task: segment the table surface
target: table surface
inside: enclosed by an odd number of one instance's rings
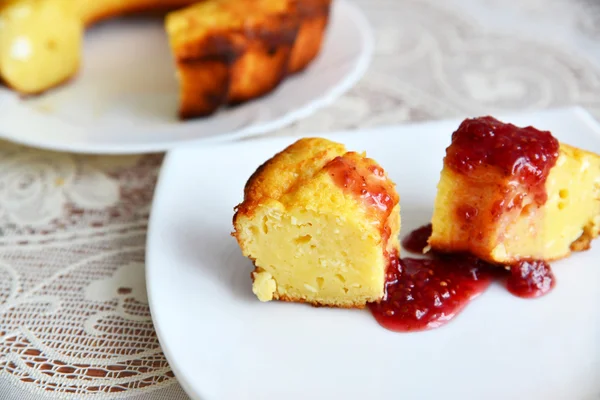
[[[161,351],[151,321],[144,284],[144,244],[153,191],[163,155],[159,154],[120,157],[86,156],[45,152],[0,142],[0,399],[46,399],[187,399]],[[287,128],[268,135],[284,135],[361,128],[415,121],[574,105],[581,105],[600,119],[600,3],[594,0],[527,0],[516,2],[497,0],[356,0],[373,24],[377,42],[374,59],[365,77],[348,93],[331,106]]]

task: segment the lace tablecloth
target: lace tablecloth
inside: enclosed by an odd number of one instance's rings
[[[4,143],[0,147],[0,399],[177,399],[187,399],[163,355],[155,335],[148,308],[144,280],[144,244],[153,191],[163,155],[96,157],[51,153]],[[600,118],[600,3],[594,0],[531,0],[512,2],[497,0],[359,0],[376,31],[377,46],[373,62],[363,80],[337,103],[294,125],[269,135],[280,135],[375,126],[409,121],[579,104]]]

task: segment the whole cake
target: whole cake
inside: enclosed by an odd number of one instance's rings
[[[571,251],[588,249],[592,239],[600,234],[600,156],[559,142],[551,133],[530,127],[523,128],[504,123],[492,117],[466,119],[453,134],[451,143],[447,150],[439,182],[432,220],[432,233],[428,241],[432,249],[441,252],[467,252],[489,262],[510,265],[522,260],[554,260],[568,256]]]
[[[298,72],[307,67],[320,52],[329,17],[330,0],[5,0],[0,2],[0,78],[6,85],[24,95],[38,94],[63,83],[76,75],[81,63],[81,49],[85,28],[98,21],[134,12],[179,9],[168,13],[165,23],[175,62],[180,85],[180,115],[182,119],[211,115],[222,106],[240,103],[259,97],[270,92],[287,76]]]
[[[387,269],[391,261],[399,257],[399,243],[398,236],[400,228],[399,199],[395,185],[377,163],[363,154],[347,151],[342,144],[319,138],[306,138],[297,141],[261,165],[245,185],[243,202],[237,206],[233,220],[234,230],[233,235],[237,240],[243,254],[254,261],[255,269],[252,273],[253,291],[261,301],[279,300],[310,303],[314,305],[362,308],[369,302],[379,301],[383,297]]]

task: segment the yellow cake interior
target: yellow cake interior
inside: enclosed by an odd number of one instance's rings
[[[332,178],[330,166],[333,159],[346,162],[356,168],[361,175],[372,175],[371,168],[381,168],[373,161],[360,154],[346,151],[343,145],[317,138],[299,140],[270,160],[255,173],[246,186],[245,200],[238,208],[234,221],[235,234],[244,255],[254,260],[256,268],[253,274],[253,291],[261,301],[278,300],[306,302],[316,305],[347,307],[362,307],[368,302],[380,300],[383,295],[385,276],[390,254],[398,255],[400,220],[398,197],[393,184],[385,175],[376,177],[392,198],[393,207],[385,212],[375,211],[361,199],[341,188]]]
[[[547,201],[539,207],[525,190],[490,170],[477,173],[466,177],[445,166],[440,176],[432,221],[433,232],[428,242],[432,248],[443,251],[468,251],[487,261],[507,264],[524,259],[554,260],[568,256],[572,250],[583,250],[589,248],[591,240],[599,235],[600,229],[600,156],[562,143],[559,148],[559,156],[545,183]],[[522,205],[506,212],[479,232],[469,231],[457,216],[457,209],[465,204],[479,204],[479,217],[491,214],[494,201],[498,200],[498,193],[503,193],[506,204],[518,196],[524,196]]]

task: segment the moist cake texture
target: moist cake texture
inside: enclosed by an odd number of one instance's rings
[[[559,142],[551,133],[530,127],[521,128],[490,117],[466,119],[453,134],[451,143],[447,150],[439,182],[432,220],[432,233],[428,242],[432,249],[439,252],[468,252],[488,262],[510,264],[523,260],[554,260],[568,256],[571,251],[589,249],[591,240],[599,235],[600,227],[600,156]]]
[[[235,209],[233,236],[237,239],[243,254],[254,261],[255,269],[252,273],[253,291],[261,301],[280,300],[310,303],[314,305],[363,308],[366,303],[379,301],[384,295],[385,275],[391,259],[399,258],[400,205],[395,186],[378,163],[362,154],[347,150],[342,144],[319,138],[306,138],[297,141],[264,163],[250,178],[245,186],[243,202]]]

